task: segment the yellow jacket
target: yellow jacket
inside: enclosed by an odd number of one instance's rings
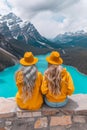
[[[48,81],[44,79],[46,78],[43,77],[43,80],[41,88],[42,94],[44,94],[45,95],[47,100],[50,102],[62,102],[66,99],[67,95],[71,95],[73,93],[74,89],[74,87],[72,79],[69,73],[69,72],[66,71],[66,69],[63,69],[61,73],[61,75],[62,79],[60,83],[61,87],[61,94],[57,95],[54,95],[49,91],[48,86]]]
[[[22,96],[22,92],[23,82],[23,75],[21,75],[21,71],[17,72],[16,76],[17,74],[16,79],[16,84],[18,88],[18,91],[16,95],[16,101],[18,105],[21,109],[33,110],[37,110],[38,109],[42,106],[43,102],[43,98],[41,92],[42,77],[42,75],[39,71],[38,73],[37,80],[36,78],[35,84],[32,95],[32,97],[30,98],[24,103]]]

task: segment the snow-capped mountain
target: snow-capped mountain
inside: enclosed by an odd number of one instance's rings
[[[32,24],[28,21],[23,22],[21,18],[17,17],[15,14],[11,13],[10,13],[7,15],[1,16],[0,19],[0,33],[4,35],[6,38],[11,39],[13,38],[17,40],[25,42],[25,44],[29,44],[33,46],[40,47],[40,48],[43,47],[48,48],[52,48],[51,46],[51,44],[52,46],[51,41],[47,40],[47,39],[40,35],[36,28],[35,28],[33,24]],[[46,45],[47,43],[47,47]]]
[[[61,44],[63,46],[64,44],[64,48],[66,46],[70,46],[74,47],[75,46],[84,46],[82,47],[86,46],[87,48],[87,32],[85,32],[82,30],[76,32],[75,33],[73,32],[65,32],[64,34],[60,34],[56,36],[53,40],[53,43],[54,41],[56,45]]]
[[[78,40],[79,38],[79,40],[84,37],[84,38],[87,37],[87,32],[85,32],[82,30],[76,32],[75,33],[71,32],[65,32],[64,34],[60,34],[56,36],[53,40],[55,42],[60,41],[61,43],[65,43],[70,42],[74,40]]]

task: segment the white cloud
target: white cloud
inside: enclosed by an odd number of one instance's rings
[[[10,8],[8,7],[6,2],[4,1],[6,0],[0,0],[0,14],[5,14],[6,12],[10,12]]]
[[[35,26],[40,33],[44,36],[50,38],[55,37],[57,34],[66,32],[67,31],[74,31],[85,29],[83,30],[87,31],[87,13],[86,15],[87,9],[87,0],[27,0],[23,1],[19,0],[7,0],[8,2],[12,7],[12,11],[17,15],[24,19],[27,19],[31,21]],[[4,9],[7,11],[5,12],[9,11],[9,9],[6,4],[2,2],[4,0],[0,0],[0,5],[2,5],[2,10]]]
[[[63,20],[63,22],[59,22],[56,20],[55,20],[51,17],[54,15],[50,12],[46,12],[46,14],[44,11],[43,13],[39,13],[37,16],[32,19],[31,20],[32,23],[36,26],[39,31],[39,33],[40,31],[42,35],[50,38],[55,37],[58,33],[62,33],[62,28],[63,30],[64,25],[66,25],[66,20]]]
[[[67,1],[63,0],[47,0],[49,1],[45,0],[26,0],[23,2],[20,1],[22,0],[8,0],[8,2],[12,5],[13,9],[14,12],[14,10],[18,11],[15,13],[22,14],[25,18],[26,16],[31,18],[38,14],[39,13],[45,11],[46,14],[46,11],[55,12],[53,13],[58,13],[58,12],[67,8],[78,2],[80,0],[65,0]]]

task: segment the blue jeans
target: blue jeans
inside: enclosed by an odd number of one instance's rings
[[[58,102],[60,103],[54,102],[49,102],[46,98],[45,96],[44,99],[44,100],[47,106],[48,104],[49,107],[53,107],[57,108],[65,106],[68,102],[68,98],[66,98],[64,102]]]

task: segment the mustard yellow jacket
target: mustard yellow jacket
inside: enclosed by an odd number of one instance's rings
[[[18,105],[21,109],[33,110],[37,110],[38,109],[42,106],[43,102],[43,98],[41,93],[41,89],[42,79],[43,78],[41,73],[39,71],[38,73],[37,80],[36,78],[35,84],[32,95],[31,99],[30,97],[24,104],[24,101],[22,97],[22,93],[23,81],[23,75],[21,75],[21,71],[19,71],[18,73],[17,71],[16,78],[16,84],[18,88],[18,91],[16,95],[16,101]]]
[[[66,69],[63,69],[61,73],[61,75],[62,79],[60,83],[61,87],[61,94],[57,95],[53,95],[52,92],[49,91],[48,86],[48,82],[45,78],[44,76],[43,79],[43,80],[41,88],[42,94],[44,94],[45,95],[47,100],[50,102],[62,102],[66,99],[67,95],[71,95],[73,93],[74,89],[74,87],[72,79],[69,73],[69,72],[66,71]]]

